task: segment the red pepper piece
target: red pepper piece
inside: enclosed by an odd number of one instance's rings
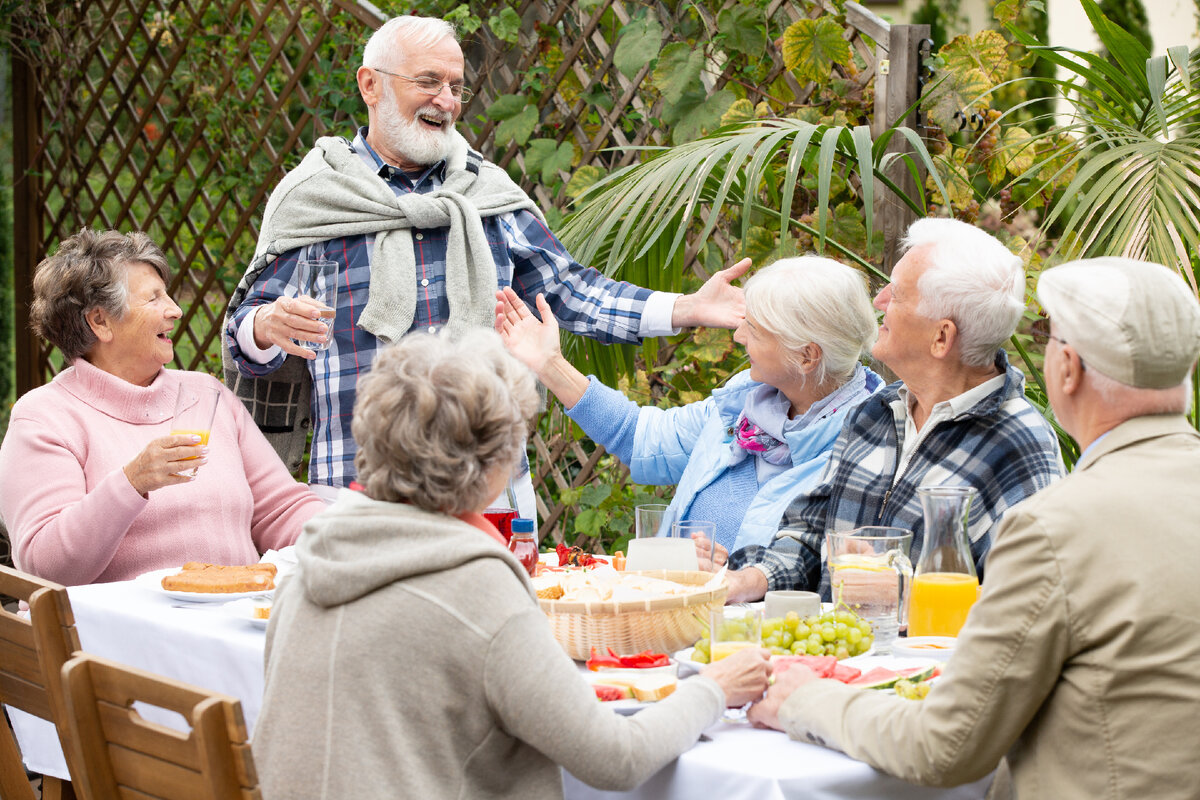
[[[614,655],[603,655],[597,653],[597,648],[591,647],[591,656],[586,663],[587,668],[591,671],[597,671],[601,668],[619,668],[621,665],[620,660]]]

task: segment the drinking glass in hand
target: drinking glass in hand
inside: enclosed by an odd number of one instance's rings
[[[338,287],[338,262],[330,260],[300,260],[297,264],[296,271],[300,294],[313,299],[322,304],[321,321],[325,328],[325,341],[320,342],[297,341],[300,345],[315,351],[327,350],[331,346],[334,320],[336,314]]]
[[[211,429],[220,395],[219,390],[214,388],[192,389],[180,384],[170,435],[193,435],[201,437],[196,447],[206,446],[210,440]],[[176,474],[184,476],[196,475],[196,468],[181,470]]]

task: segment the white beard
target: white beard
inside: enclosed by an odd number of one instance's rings
[[[451,115],[438,109],[431,104],[420,107],[413,118],[407,119],[400,114],[390,87],[385,82],[381,98],[376,107],[375,128],[388,149],[410,162],[424,166],[429,166],[447,157],[452,147],[451,130],[449,126],[439,130],[431,129],[416,118],[420,116],[451,121]]]

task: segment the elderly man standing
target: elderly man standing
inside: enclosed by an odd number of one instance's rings
[[[1071,262],[1044,272],[1037,293],[1050,321],[1044,376],[1053,411],[1084,451],[1071,476],[1020,505],[1004,518],[988,561],[989,578],[960,635],[956,650],[927,699],[917,704],[816,679],[810,671],[786,672],[749,715],[755,722],[787,731],[793,737],[838,748],[887,772],[921,784],[954,785],[983,777],[1007,754],[1014,796],[1025,798],[1195,798],[1200,795],[1200,770],[1195,757],[1200,706],[1200,595],[1194,588],[1200,565],[1200,437],[1185,419],[1191,388],[1190,375],[1200,351],[1200,306],[1180,275],[1160,265],[1115,258]]]
[[[566,329],[605,341],[629,342],[693,325],[737,327],[743,312],[742,291],[731,284],[750,266],[748,260],[716,274],[697,294],[686,296],[658,293],[609,279],[576,263],[550,232],[534,203],[501,169],[470,149],[453,127],[471,90],[464,86],[464,58],[452,25],[441,20],[403,15],[387,22],[366,43],[356,82],[368,110],[369,125],[352,140],[324,137],[270,195],[255,256],[230,303],[226,329],[226,373],[267,434],[282,434],[285,460],[298,462],[304,446],[309,398],[314,421],[309,480],[319,492],[352,482],[356,447],[349,428],[358,378],[370,369],[377,349],[411,331],[493,326],[497,291],[510,284],[526,302],[544,292],[557,319]],[[320,303],[297,295],[297,263],[301,260],[336,260],[339,289],[330,347],[316,352],[296,342],[327,342]],[[526,479],[525,515],[532,516],[532,490]]]
[[[877,295],[874,306],[885,313],[872,354],[900,378],[853,410],[841,431],[821,483],[796,497],[784,515],[778,536],[769,547],[746,547],[729,557],[729,602],[754,600],[775,589],[818,589],[828,596],[828,572],[822,568],[822,546],[826,530],[846,531],[865,525],[890,525],[913,531],[913,562],[921,550],[924,517],[916,488],[931,485],[969,485],[979,492],[968,519],[971,548],[979,568],[990,545],[990,530],[1008,508],[1059,478],[1063,471],[1055,432],[1024,396],[1023,373],[1008,364],[1001,346],[1011,335],[1024,312],[1024,273],[1021,260],[993,237],[965,223],[948,219],[920,219],[911,225],[904,239],[906,253],[893,269],[892,282]],[[710,556],[707,540],[696,542],[702,559]],[[719,564],[726,556],[718,545],[715,559]]]

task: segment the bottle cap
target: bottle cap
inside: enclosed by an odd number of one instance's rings
[[[518,518],[513,519],[511,523],[511,530],[513,534],[523,533],[532,534],[535,532],[534,521],[528,518]]]

